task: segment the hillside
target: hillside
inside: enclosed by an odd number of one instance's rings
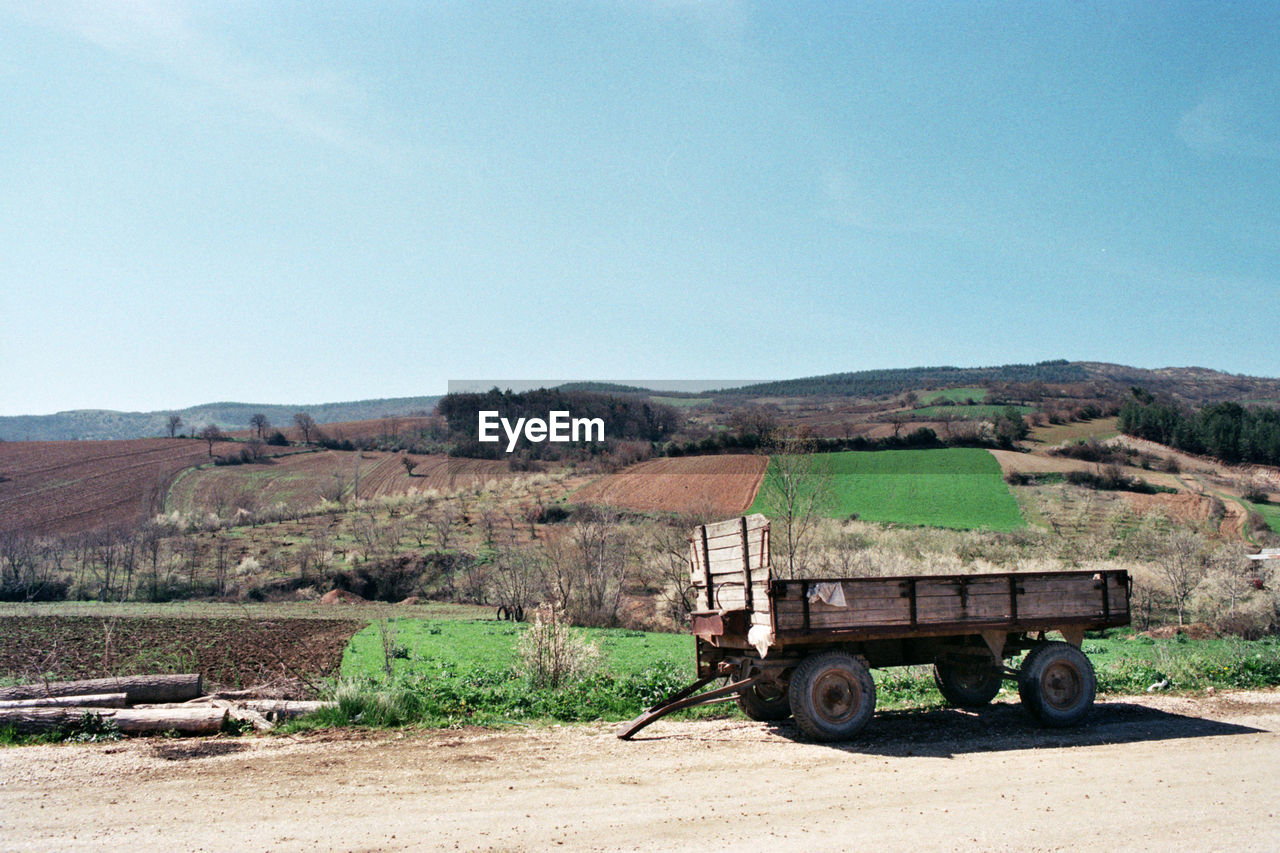
[[[1138,368],[1102,362],[1072,362],[1057,360],[1038,363],[966,368],[946,366],[875,370],[833,374],[764,383],[716,392],[721,396],[772,397],[814,396],[875,397],[922,390],[969,386],[1023,386],[1018,390],[1035,392],[1037,386],[1075,386],[1079,392],[1097,395],[1126,395],[1130,386],[1142,386],[1156,395],[1189,404],[1200,405],[1229,400],[1242,403],[1280,401],[1280,379],[1237,375],[1198,367]]]
[[[147,412],[124,412],[108,410],[75,410],[46,415],[0,416],[0,441],[50,441],[127,439],[166,436],[169,415],[176,414],[184,421],[179,431],[186,434],[212,423],[225,430],[243,430],[249,428],[249,418],[256,413],[263,413],[275,427],[291,427],[294,413],[307,412],[320,424],[371,420],[432,411],[440,398],[436,395],[317,404],[258,404],[227,402],[210,403],[183,409]]]

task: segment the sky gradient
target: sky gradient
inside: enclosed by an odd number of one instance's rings
[[[0,3],[0,414],[37,414],[77,408],[157,410],[213,401],[300,403],[443,393],[448,380],[479,376],[782,378],[873,368],[1087,359],[1149,367],[1196,365],[1255,375],[1280,376],[1280,4],[1002,3],[422,3],[94,2]]]

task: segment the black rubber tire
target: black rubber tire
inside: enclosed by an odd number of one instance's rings
[[[510,612],[506,606],[499,606],[496,611],[496,618],[500,621],[506,621],[510,619]]]
[[[1082,651],[1065,642],[1050,642],[1034,647],[1026,656],[1018,680],[1020,698],[1024,708],[1043,725],[1054,727],[1067,727],[1079,723],[1091,709],[1096,693],[1096,678],[1091,662]]]
[[[522,606],[515,606],[512,612],[512,620],[516,622],[524,622],[525,618],[524,610]]]
[[[949,706],[973,710],[981,708],[989,704],[999,692],[1003,679],[1002,670],[993,664],[968,666],[938,663],[934,667],[934,681]]]
[[[792,714],[788,690],[787,686],[774,683],[765,683],[762,690],[758,689],[763,685],[757,684],[749,687],[738,695],[736,702],[738,706],[749,719],[762,722],[774,722],[788,719]]]
[[[873,717],[875,704],[875,684],[864,660],[844,652],[833,651],[813,655],[803,660],[793,673],[789,687],[789,700],[798,728],[810,739],[827,742],[849,739],[858,733]]]

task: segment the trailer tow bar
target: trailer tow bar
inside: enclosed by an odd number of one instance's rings
[[[724,675],[717,674],[703,678],[667,697],[621,727],[616,734],[619,739],[628,740],[639,731],[656,720],[673,712],[687,708],[718,703],[732,699],[759,680],[759,676],[743,679],[700,694],[696,691]]]

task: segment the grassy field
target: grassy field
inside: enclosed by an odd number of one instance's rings
[[[694,679],[694,643],[689,635],[617,629],[571,629],[599,649],[599,668],[595,673],[556,688],[534,686],[520,670],[516,645],[531,626],[478,618],[476,609],[430,609],[433,619],[384,613],[352,636],[342,652],[337,682],[330,682],[339,707],[285,727],[284,731],[338,725],[391,726],[525,725],[555,721],[627,720]],[[1171,693],[1207,689],[1256,688],[1280,685],[1280,637],[1249,641],[1236,640],[1152,639],[1123,630],[1108,637],[1091,635],[1083,646],[1096,667],[1100,694],[1140,694],[1161,681]],[[876,670],[877,707],[883,710],[942,707],[942,699],[933,684],[930,666]],[[207,639],[207,624],[193,620],[191,636],[171,629],[152,638],[179,647],[195,638]],[[278,641],[294,636],[286,610],[273,606],[281,636],[242,638],[251,642]],[[736,716],[740,712],[730,703],[689,711],[684,716]],[[151,671],[167,647],[156,646],[137,658],[142,671]],[[49,736],[25,738],[0,729],[0,743],[21,743],[60,738]],[[1016,686],[1009,682],[999,698],[1016,701]],[[324,608],[326,615],[356,616],[345,608]],[[191,607],[191,617],[210,617],[214,611]]]
[[[556,690],[535,688],[517,672],[516,642],[528,626],[488,621],[452,621],[400,619],[389,622],[394,647],[401,649],[391,661],[392,674],[387,676],[382,623],[374,624],[354,636],[343,659],[342,672],[348,683],[361,685],[328,722],[345,723],[363,711],[376,718],[390,710],[393,720],[431,725],[494,724],[542,720],[625,720],[694,679],[694,643],[688,635],[605,629],[574,629],[599,646],[602,656],[600,673]],[[1236,640],[1153,639],[1123,631],[1106,638],[1095,635],[1086,640],[1084,649],[1096,666],[1100,693],[1139,694],[1157,682],[1166,681],[1168,691],[1180,692],[1214,688],[1253,688],[1280,685],[1280,639]],[[878,709],[942,707],[943,702],[934,685],[930,666],[875,670]],[[738,715],[732,703],[689,712],[697,716]],[[1001,698],[1017,700],[1016,684],[1008,683]]]
[[[958,418],[967,419],[994,418],[1004,413],[1008,406],[990,405],[956,405],[954,406],[929,406],[908,410],[908,414],[915,416],[935,418],[950,414]],[[1035,411],[1034,407],[1020,405],[1011,407],[1017,410],[1019,414],[1026,415]]]
[[[960,387],[922,393],[918,395],[919,402],[926,405],[935,403],[941,400],[949,400],[960,404],[966,400],[972,400],[976,403],[980,403],[986,399],[988,394],[987,389],[978,387]]]
[[[1248,507],[1262,516],[1272,530],[1280,535],[1280,505],[1270,504],[1260,504],[1247,502]]]
[[[1032,441],[1052,446],[1056,446],[1065,442],[1084,441],[1090,439],[1105,440],[1119,435],[1115,416],[1091,420],[1033,428],[1030,437]]]
[[[658,396],[651,396],[649,399],[655,403],[668,405],[677,408],[691,408],[708,402],[712,399],[708,397],[680,397]]]
[[[970,447],[926,450],[898,450],[823,454],[817,458],[828,466],[832,476],[833,501],[829,512],[834,518],[855,515],[867,521],[967,529],[1009,531],[1025,526],[1016,501],[1003,479],[999,465],[988,451]],[[766,482],[749,511],[776,516]]]

